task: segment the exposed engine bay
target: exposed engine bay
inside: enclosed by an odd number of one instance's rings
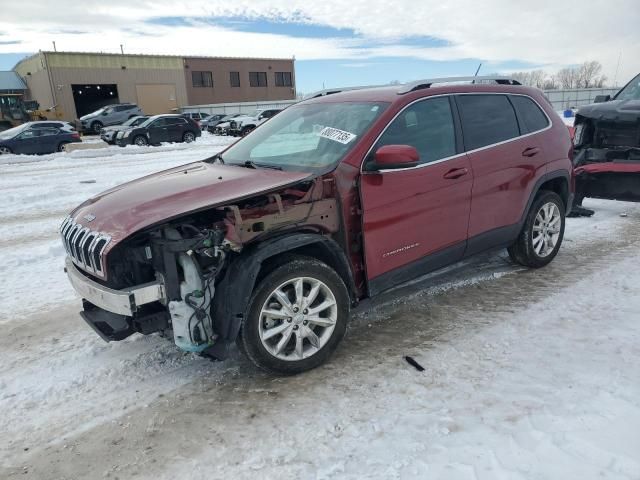
[[[574,149],[574,165],[576,176],[576,193],[572,210],[573,216],[591,216],[593,211],[582,207],[582,200],[587,197],[640,202],[640,74],[620,91],[612,101],[605,97],[604,102],[597,103],[580,108],[575,120]]]
[[[229,206],[217,207],[190,214],[167,223],[146,229],[119,243],[109,252],[105,280],[91,279],[116,292],[134,288],[138,291],[148,285],[161,285],[163,298],[134,306],[129,316],[113,313],[84,300],[83,318],[107,341],[121,340],[134,333],[148,334],[158,332],[173,337],[175,344],[184,351],[208,354],[221,334],[229,338],[228,326],[216,322],[214,311],[221,309],[226,299],[216,297],[217,286],[223,276],[236,275],[228,269],[243,249],[250,248],[254,239],[275,236],[302,224],[312,232],[326,234],[335,233],[339,226],[333,180],[319,177],[276,192],[253,197]]]

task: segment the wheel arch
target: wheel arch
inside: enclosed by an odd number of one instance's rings
[[[559,195],[564,203],[566,212],[567,214],[571,206],[573,194],[570,188],[570,173],[566,170],[559,169],[552,172],[549,172],[540,177],[534,186],[525,208],[523,212],[520,224],[523,223],[538,193],[543,190],[553,191]]]
[[[251,296],[257,282],[269,272],[281,264],[282,254],[296,254],[318,259],[333,268],[342,279],[347,287],[352,303],[356,298],[356,291],[350,266],[345,254],[338,244],[332,239],[317,233],[303,233],[297,232],[265,240],[253,247],[249,247],[230,262],[222,278],[216,288],[213,301],[214,326],[219,338],[216,344],[209,348],[206,353],[220,359],[227,358],[229,346],[235,341],[243,320],[247,313]]]

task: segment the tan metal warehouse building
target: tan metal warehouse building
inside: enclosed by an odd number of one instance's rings
[[[40,52],[19,62],[14,69],[24,80],[28,87],[27,98],[38,101],[42,109],[55,106],[65,120],[72,121],[105,105],[115,103],[137,103],[146,114],[167,113],[184,106],[191,105],[229,102],[287,100],[295,98],[294,59],[265,59],[144,55],[61,52]]]

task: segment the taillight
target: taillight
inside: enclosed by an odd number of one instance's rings
[[[74,131],[71,135],[72,138],[76,139],[80,139],[80,137],[79,133],[75,132]]]

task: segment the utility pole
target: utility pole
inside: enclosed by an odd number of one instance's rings
[[[613,84],[612,86],[615,87],[617,87],[617,78],[619,70],[621,60],[622,50],[619,53],[619,55],[616,68]]]
[[[54,41],[52,41],[53,45],[53,48],[54,52],[57,52],[56,46],[56,42]]]
[[[123,54],[124,56],[123,44],[120,44],[121,54]]]

